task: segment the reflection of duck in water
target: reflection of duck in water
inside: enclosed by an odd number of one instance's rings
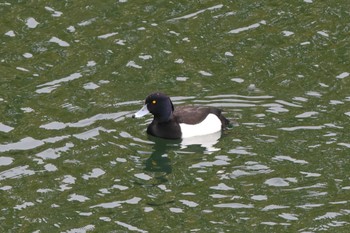
[[[170,141],[165,139],[153,137],[151,136],[148,138],[153,142],[154,142],[153,146],[153,150],[151,156],[146,160],[145,165],[145,169],[146,171],[157,172],[163,172],[166,174],[170,174],[172,171],[171,161],[168,154],[168,151],[176,150],[179,149],[178,142],[178,140],[174,141]]]
[[[174,140],[159,138],[153,136],[149,136],[149,140],[153,142],[153,150],[151,155],[145,162],[145,170],[152,172],[160,172],[164,174],[156,177],[161,183],[167,180],[163,175],[170,174],[172,171],[171,154],[168,152],[174,152],[180,154],[205,153],[211,153],[220,149],[213,147],[218,141],[221,135],[221,131],[215,133],[201,136],[187,138]]]
[[[139,118],[149,113],[153,114],[154,118],[152,122],[147,129],[147,133],[156,137],[171,139],[190,138],[196,136],[209,135],[220,131],[228,126],[230,122],[221,114],[221,110],[215,107],[187,106],[180,106],[174,109],[173,104],[169,97],[162,93],[153,93],[146,98],[144,107],[132,116],[138,118]]]

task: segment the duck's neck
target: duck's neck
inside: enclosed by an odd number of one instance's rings
[[[158,122],[162,123],[170,121],[173,117],[173,110],[170,108],[168,108],[164,110],[160,115],[154,117],[156,118]]]

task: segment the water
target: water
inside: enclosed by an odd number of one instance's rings
[[[177,2],[155,2],[109,1],[99,2],[41,1],[35,4],[25,1],[0,3],[1,26],[0,93],[0,189],[1,231],[6,232],[287,232],[348,232],[350,210],[349,143],[349,31],[347,1],[316,1],[307,0],[298,2],[268,1],[257,3],[253,1],[219,2],[215,1]],[[172,96],[175,105],[196,104],[220,107],[236,125],[220,135],[212,135],[192,141],[171,141],[148,137],[144,131],[152,118],[132,119],[131,115],[140,108],[146,95],[158,89]]]

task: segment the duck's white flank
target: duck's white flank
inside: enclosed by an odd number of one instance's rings
[[[180,123],[180,126],[182,134],[182,138],[185,138],[197,136],[211,134],[217,132],[221,130],[221,126],[222,124],[219,118],[214,114],[208,114],[208,115],[203,121],[199,123],[194,125],[182,123]]]

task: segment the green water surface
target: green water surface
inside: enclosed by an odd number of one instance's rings
[[[128,0],[85,1],[2,1],[0,5],[0,232],[286,232],[350,232],[350,139],[349,135],[350,101],[350,13],[347,0],[331,1],[306,0],[302,1],[134,1]],[[161,91],[171,96],[175,106],[186,104],[215,106],[223,109],[225,115],[235,123],[233,128],[223,132],[220,138],[200,138],[195,142],[161,140],[146,136],[146,128],[152,116],[132,120],[131,115],[142,106],[144,98],[153,91]]]

